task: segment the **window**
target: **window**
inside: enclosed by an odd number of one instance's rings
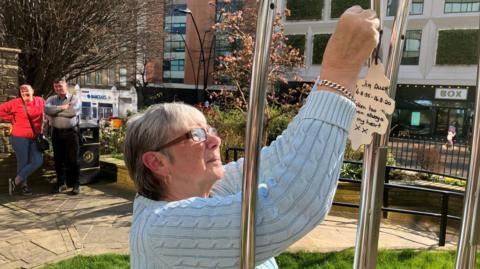
[[[299,49],[299,50],[302,56],[303,55],[305,50],[306,36],[304,35],[289,35],[287,36],[288,40],[287,39],[286,44],[291,46],[294,48]]]
[[[423,13],[424,0],[412,0],[409,14],[412,15],[422,15]],[[398,8],[399,2],[399,0],[388,0],[387,7],[387,16],[395,16]]]
[[[165,60],[163,64],[163,70],[166,71],[184,71],[184,59],[177,59],[175,60]]]
[[[119,71],[119,82],[120,86],[127,86],[127,69],[125,68],[120,68]]]
[[[286,6],[291,12],[291,16],[290,16],[285,19],[289,20],[320,20],[322,16],[323,6],[324,1],[312,0],[288,0]]]
[[[321,34],[317,35],[314,35],[313,46],[313,51],[312,64],[321,64],[323,60],[323,54],[326,48],[326,46],[331,35],[332,34]]]
[[[171,52],[185,52],[185,45],[183,40],[177,41],[179,40],[167,40],[166,42],[166,46],[165,50]]]
[[[479,12],[480,10],[480,0],[445,0],[444,14],[445,13],[462,13]]]
[[[169,33],[184,34],[186,33],[186,23],[185,23],[181,22],[183,23],[165,23],[165,31]]]
[[[176,11],[177,10],[185,10],[187,9],[187,5],[185,4],[180,4],[176,5],[171,5],[169,9],[168,8],[168,12],[167,16],[186,16],[186,14]]]
[[[96,71],[96,76],[95,80],[96,78],[96,83],[94,84],[98,85],[102,85],[103,84],[102,75],[102,70]]]
[[[177,60],[172,60],[171,63],[171,71],[184,71],[184,61],[183,59],[179,59]]]
[[[419,61],[421,42],[422,31],[420,30],[410,30],[406,32],[405,39],[403,55],[401,63],[403,65],[418,65]]]
[[[90,74],[85,74],[85,84],[87,85],[91,85],[93,82],[93,73],[88,73]]]
[[[336,1],[331,1],[331,18],[339,18],[343,13],[343,12],[349,8],[354,5],[358,5],[365,9],[371,8],[370,7],[371,1],[369,0],[334,0]],[[322,1],[314,0],[316,1],[314,2],[324,2]],[[308,6],[304,7],[307,8],[311,8]]]
[[[229,54],[232,50],[232,45],[228,40],[228,38],[226,34],[222,34],[220,33],[216,35],[215,42],[215,52],[216,56],[220,56],[220,55],[224,56]]]
[[[229,1],[228,5],[227,3],[226,5],[224,0],[217,0],[216,7],[217,11],[224,9],[229,12],[234,12],[242,9],[244,4],[242,0],[237,0]]]
[[[110,68],[109,70],[108,68],[107,75],[107,83],[108,85],[112,85],[115,84],[116,80],[116,75],[115,70],[114,68]]]

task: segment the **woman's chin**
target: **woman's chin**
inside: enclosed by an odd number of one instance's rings
[[[216,181],[220,179],[224,176],[224,171],[223,166],[219,166],[221,167],[216,167],[216,169],[214,169],[213,174],[214,172],[215,179]]]

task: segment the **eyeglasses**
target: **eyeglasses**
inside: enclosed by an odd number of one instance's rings
[[[212,127],[207,128],[209,129],[199,128],[195,128],[191,130],[185,134],[167,143],[156,149],[159,151],[163,149],[183,141],[184,140],[191,139],[196,142],[202,142],[207,140],[208,136],[209,135],[218,136],[218,130]]]

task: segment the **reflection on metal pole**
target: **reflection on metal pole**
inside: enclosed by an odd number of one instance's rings
[[[354,266],[355,269],[372,269],[376,268],[377,255],[382,203],[385,175],[385,171],[388,149],[388,143],[389,127],[384,135],[374,134],[371,144],[365,146],[361,192],[360,208],[356,239]],[[386,76],[390,81],[390,88],[388,95],[394,99],[396,91],[398,69],[402,55],[403,43],[403,39],[406,29],[406,19],[408,15],[410,0],[403,0],[398,8],[394,23],[390,40],[389,53],[386,68]],[[378,17],[381,18],[383,14],[380,0],[371,0],[371,6],[376,12]],[[391,121],[390,115],[388,120]]]
[[[255,266],[255,223],[257,188],[257,180],[259,164],[259,160],[263,129],[263,123],[267,84],[268,74],[268,68],[274,16],[275,14],[276,0],[260,0],[258,4],[258,10],[255,49],[253,64],[249,103],[249,111],[247,120],[246,139],[246,146],[243,181],[243,196],[241,216],[242,221],[241,226],[241,255],[240,257],[241,269],[253,269]]]
[[[457,248],[456,261],[455,269],[467,269],[476,268],[476,246],[478,243],[479,221],[480,185],[478,181],[480,180],[480,127],[480,113],[480,46],[479,47],[479,56],[477,70],[477,77],[476,100],[474,129],[472,143],[472,147],[468,180],[465,195],[463,216],[462,220],[461,231]],[[478,43],[480,44],[480,34],[479,32]]]

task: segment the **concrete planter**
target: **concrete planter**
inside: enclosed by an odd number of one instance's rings
[[[100,158],[101,173],[101,177],[106,179],[115,180],[118,187],[132,192],[136,192],[135,184],[129,175],[126,167],[124,161],[107,155],[102,155]]]

